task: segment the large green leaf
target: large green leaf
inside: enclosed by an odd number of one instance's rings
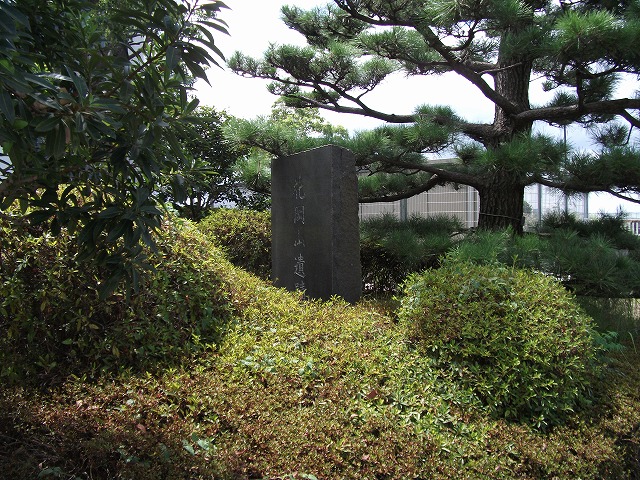
[[[9,93],[5,92],[0,92],[0,112],[10,124],[13,124],[15,120],[15,114],[12,97]]]

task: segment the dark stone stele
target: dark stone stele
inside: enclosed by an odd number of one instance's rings
[[[334,145],[330,145],[272,160],[272,277],[275,285],[292,290],[304,290],[307,297],[326,300],[335,294],[353,304],[361,298],[362,280],[359,243],[357,182],[354,155],[348,150]]]

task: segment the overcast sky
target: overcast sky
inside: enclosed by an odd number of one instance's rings
[[[423,104],[437,105],[442,104],[451,106],[457,114],[469,121],[490,122],[493,117],[493,105],[457,75],[423,78],[406,78],[402,74],[389,79],[369,95],[371,106],[389,113],[405,114],[412,113],[416,106]],[[280,17],[281,5],[292,4],[307,9],[327,4],[325,0],[299,0],[295,1],[269,0],[225,0],[230,10],[223,10],[221,17],[228,23],[230,35],[226,36],[216,33],[218,46],[227,57],[237,50],[259,59],[270,43],[304,45],[303,37],[285,26]],[[209,105],[241,118],[252,118],[269,113],[276,98],[265,89],[268,82],[257,79],[248,79],[235,75],[226,68],[212,67],[208,72],[209,85],[202,81],[196,83],[197,94],[202,104]],[[362,116],[324,112],[323,116],[333,124],[341,125],[352,131],[368,129],[380,124],[378,120],[369,119]],[[620,202],[616,200],[605,199],[603,195],[590,194],[590,212],[602,211],[615,212]],[[588,147],[589,143],[581,129],[571,127],[568,131],[568,139],[572,144]],[[533,103],[544,103],[549,96],[536,87],[532,93]],[[622,206],[626,212],[640,212],[640,204],[628,204]],[[638,86],[636,82],[629,89]]]

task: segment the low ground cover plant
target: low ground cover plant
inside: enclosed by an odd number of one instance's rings
[[[54,343],[37,341],[27,329],[10,329],[18,308],[0,311],[0,332],[4,347],[15,341],[29,347],[30,353],[7,349],[1,364],[12,367],[12,374],[0,383],[0,471],[9,478],[152,479],[361,478],[503,478],[616,479],[637,477],[640,412],[640,359],[632,348],[615,355],[593,384],[593,405],[579,409],[546,433],[525,422],[495,417],[479,394],[459,377],[442,375],[441,364],[409,343],[405,326],[372,299],[351,306],[338,299],[317,303],[277,288],[233,265],[190,222],[173,222],[164,225],[156,266],[158,277],[139,293],[140,306],[129,324],[164,331],[153,345],[160,353],[137,363],[124,354],[138,339],[122,329],[117,352],[110,348],[88,349],[63,344],[69,332],[59,336],[61,348],[73,348],[109,368],[88,368],[80,362],[62,362],[54,369],[34,368],[30,362]],[[86,318],[102,307],[91,285],[93,273],[78,265],[71,270],[56,258],[70,258],[73,247],[61,238],[46,237],[35,231],[3,230],[1,285],[21,281],[27,288],[11,290],[36,303],[35,313],[45,301],[47,315],[34,320],[41,323],[64,318],[64,311],[76,303],[87,307]],[[56,284],[71,281],[69,271],[91,288],[73,287],[64,301]],[[108,337],[107,330],[101,327],[86,340],[98,346]],[[30,267],[36,273],[48,261],[47,273],[35,275],[32,284],[22,272]],[[201,319],[217,319],[212,330],[196,330]],[[118,292],[107,301],[123,309],[125,297]],[[76,339],[96,329],[84,323]],[[168,322],[164,320],[161,306],[166,305]]]

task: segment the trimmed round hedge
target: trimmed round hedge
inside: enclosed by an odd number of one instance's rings
[[[592,319],[582,312],[571,295],[559,282],[541,273],[495,265],[476,265],[464,262],[447,261],[441,268],[410,276],[404,286],[404,293],[398,313],[411,338],[424,352],[437,358],[443,374],[457,377],[479,397],[481,401],[499,416],[528,423],[542,428],[560,422],[584,400],[595,366],[596,350],[592,338]]]

